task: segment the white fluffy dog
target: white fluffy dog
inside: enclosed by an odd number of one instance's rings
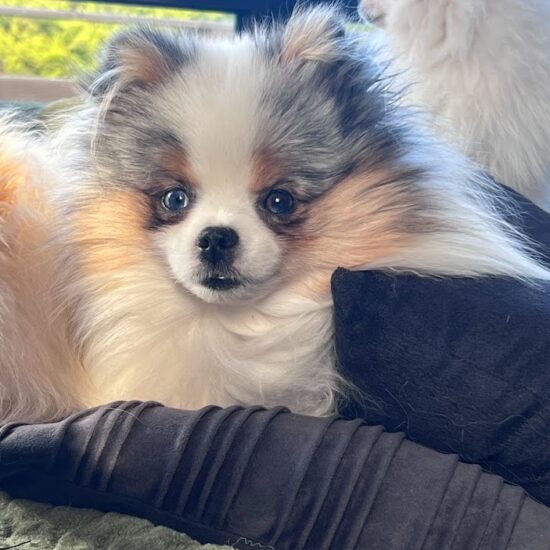
[[[550,2],[546,0],[361,0],[360,11],[364,17],[382,27],[397,71],[404,70],[408,84],[408,101],[425,108],[434,115],[434,124],[467,155],[489,171],[495,179],[519,191],[548,211],[550,207]]]

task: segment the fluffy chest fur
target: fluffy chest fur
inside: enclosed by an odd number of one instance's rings
[[[170,406],[192,409],[210,404],[227,405],[236,403],[272,406],[283,403],[295,411],[313,414],[326,414],[333,411],[338,378],[334,367],[332,329],[332,305],[329,299],[314,300],[291,293],[276,294],[258,304],[246,307],[224,308],[201,303],[181,290],[162,283],[161,279],[144,278],[143,270],[125,273],[125,286],[98,295],[81,311],[83,326],[94,327],[83,336],[83,363],[102,400],[117,399],[154,399]]]

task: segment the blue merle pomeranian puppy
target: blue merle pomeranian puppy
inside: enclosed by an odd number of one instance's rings
[[[441,276],[504,276],[549,279],[550,274],[533,259],[522,238],[499,218],[492,189],[462,157],[417,129],[414,116],[400,107],[398,99],[387,92],[378,68],[360,42],[344,34],[344,21],[330,8],[297,11],[286,25],[226,39],[180,37],[149,30],[133,30],[117,36],[107,48],[103,68],[85,93],[84,106],[71,116],[53,145],[4,124],[0,165],[0,346],[1,419],[35,420],[55,418],[87,405],[117,399],[153,399],[175,407],[194,408],[209,404],[283,404],[298,412],[321,415],[332,412],[343,386],[334,367],[330,278],[335,268],[378,269]]]

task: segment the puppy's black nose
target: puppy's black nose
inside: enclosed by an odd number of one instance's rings
[[[218,264],[223,261],[229,264],[233,259],[235,250],[239,242],[239,237],[235,230],[229,227],[208,227],[202,231],[197,240],[197,247],[201,250],[200,254],[202,259],[214,265]]]

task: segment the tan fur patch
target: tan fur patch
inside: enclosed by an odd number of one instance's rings
[[[2,376],[0,391],[0,420],[43,421],[62,417],[96,402],[69,335],[68,326],[69,313],[58,293],[57,277],[59,270],[60,246],[55,237],[55,211],[47,199],[49,191],[56,182],[49,180],[50,172],[42,157],[34,154],[32,141],[16,136],[12,141],[9,136],[1,141],[3,150],[0,156],[0,294],[0,369]]]
[[[264,190],[269,188],[276,182],[282,178],[283,172],[281,163],[277,157],[267,150],[262,149],[255,152],[252,158],[251,171],[251,189],[253,193],[258,194]]]
[[[165,60],[162,53],[153,45],[144,41],[143,43],[139,44],[139,48],[132,44],[120,48],[119,53],[120,60],[125,80],[145,82],[152,84],[159,83],[166,75],[169,71]]]
[[[162,156],[162,165],[172,176],[185,182],[195,188],[200,187],[199,182],[189,163],[187,155],[183,149],[173,149]],[[168,187],[173,187],[173,182],[166,186]]]
[[[74,230],[72,234],[72,240],[81,249],[82,255],[83,269],[89,273],[106,273],[124,270],[142,261],[148,253],[149,243],[145,228],[149,214],[146,198],[136,191],[122,191],[118,190],[103,194],[79,209],[74,219]]]
[[[0,215],[5,217],[11,206],[15,204],[17,191],[25,184],[28,178],[27,170],[25,166],[15,161],[8,155],[4,154],[0,154]]]
[[[38,214],[43,217],[52,218],[51,206],[44,198],[42,186],[38,185],[38,182],[32,180],[39,174],[32,174],[24,160],[17,159],[6,153],[0,154],[0,217],[6,220],[17,211],[19,213]]]
[[[299,234],[290,245],[294,250],[290,251],[287,269],[290,277],[307,281],[307,285],[315,294],[329,291],[331,274],[338,267],[356,269],[380,264],[395,254],[403,247],[408,246],[415,237],[415,232],[411,230],[417,217],[416,208],[418,200],[407,184],[398,182],[379,184],[390,180],[391,174],[381,172],[353,176],[336,186],[313,204]]]

